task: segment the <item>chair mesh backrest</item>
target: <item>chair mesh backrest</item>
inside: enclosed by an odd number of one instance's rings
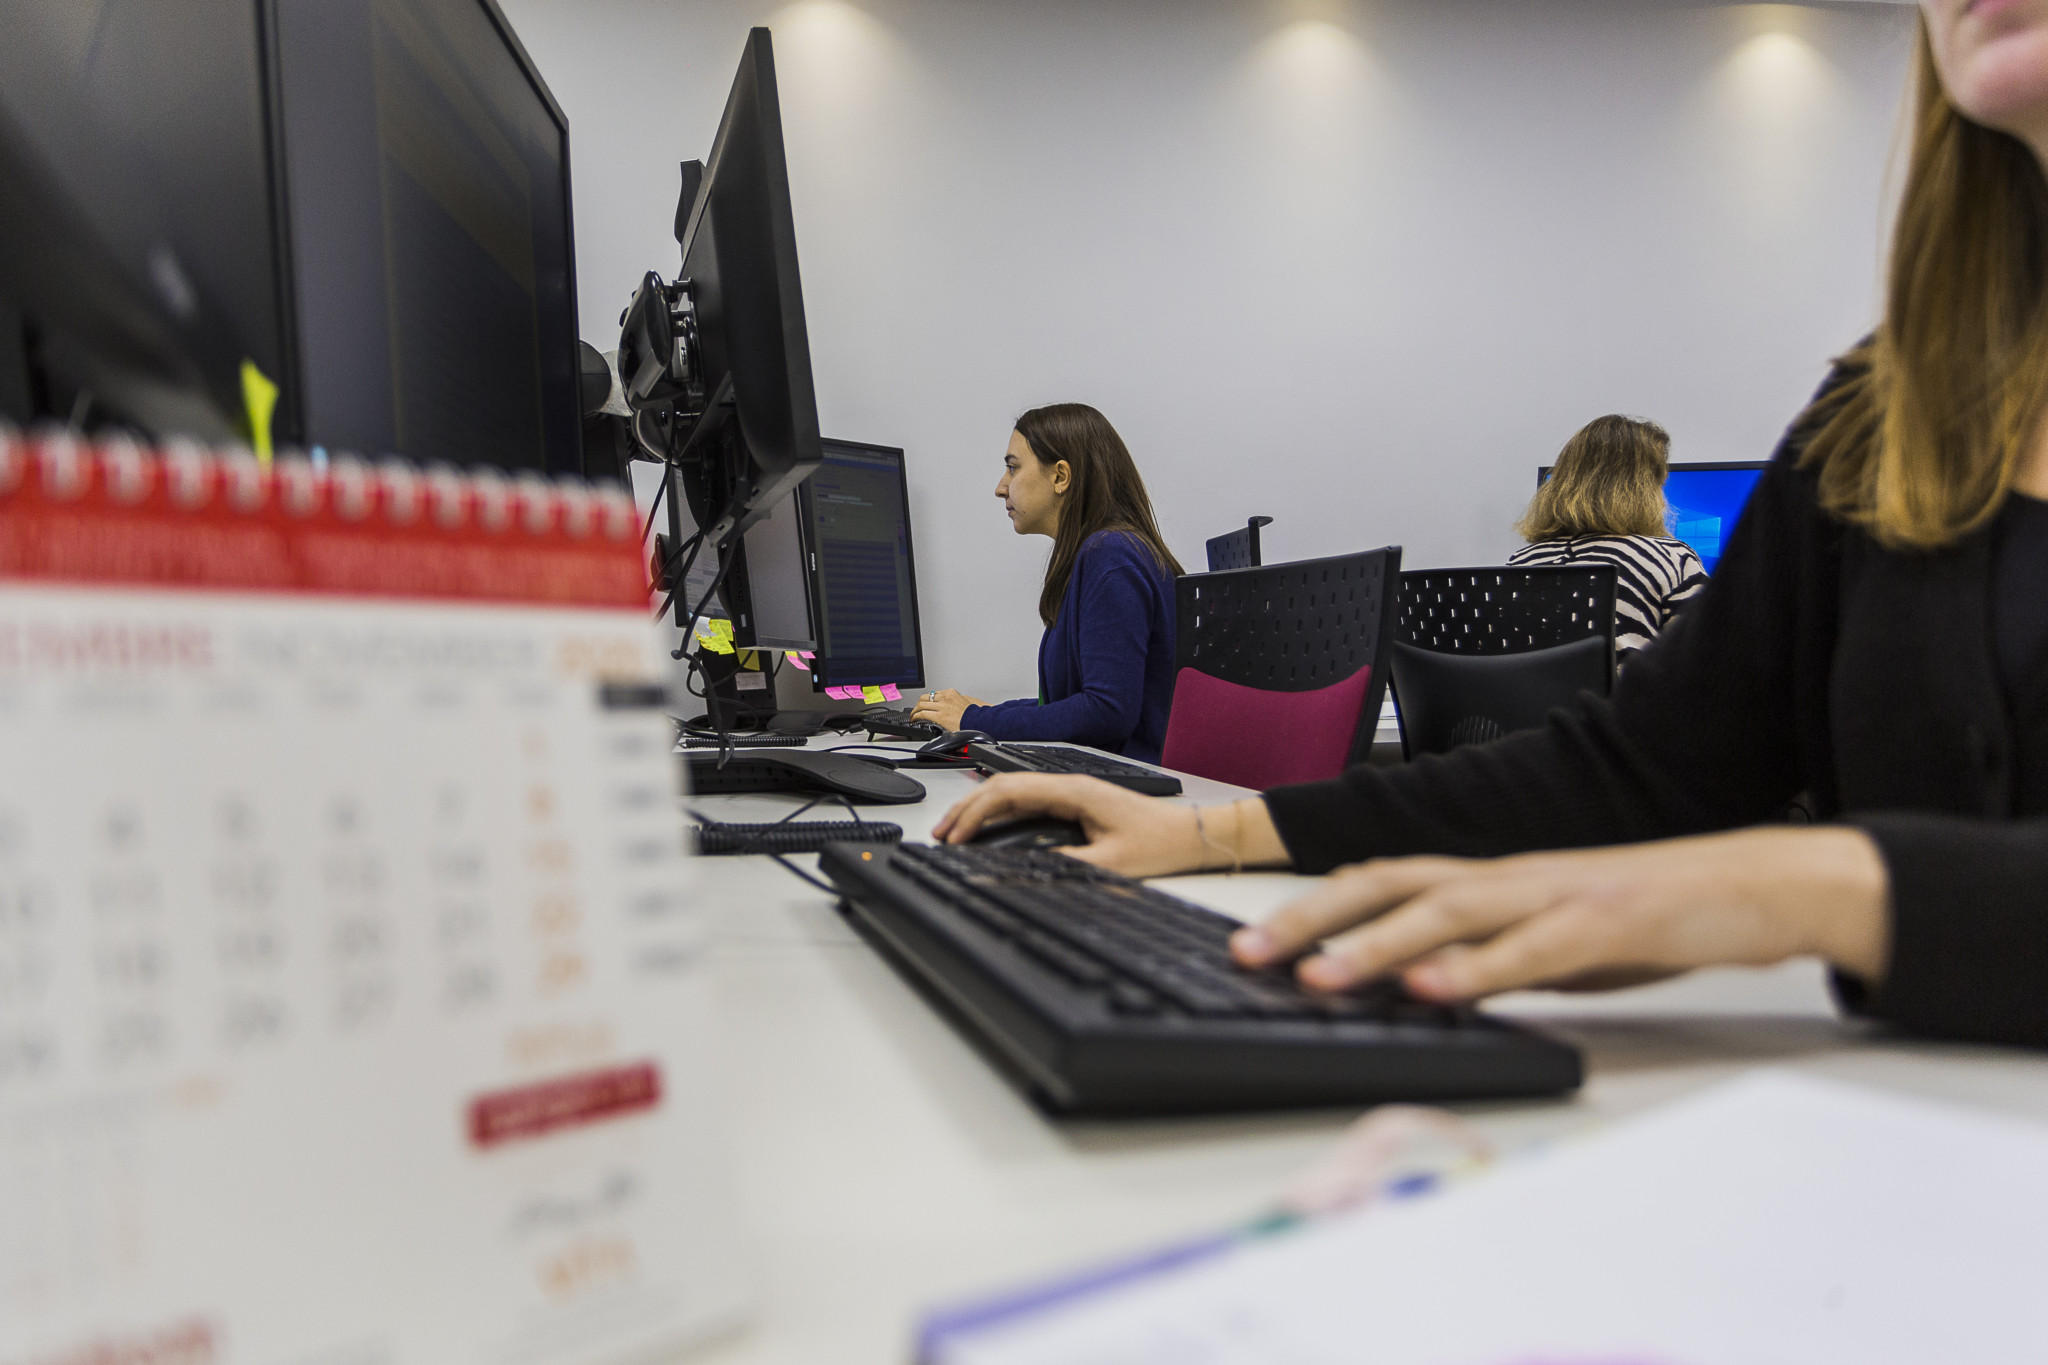
[[[1193,668],[1219,679],[1268,691],[1305,691],[1324,687],[1380,660],[1387,625],[1388,587],[1398,568],[1399,546],[1359,554],[1183,577],[1176,581],[1176,669]]]
[[[1170,767],[1255,788],[1328,777],[1369,754],[1387,678],[1383,663],[1391,642],[1400,548],[1390,547],[1358,555],[1181,577],[1176,584],[1176,685],[1162,760]]]
[[[1400,575],[1398,640],[1432,652],[1477,655],[1505,654],[1552,647],[1603,634],[1612,642],[1614,626],[1615,568],[1603,566],[1502,567],[1417,570]]]
[[[1389,660],[1405,756],[1440,752],[1540,725],[1552,708],[1569,705],[1584,690],[1606,695],[1614,679],[1615,566],[1501,567],[1411,571],[1400,578],[1398,635]]]
[[[1208,567],[1211,573],[1262,565],[1258,528],[1272,522],[1270,517],[1256,516],[1249,519],[1246,526],[1220,536],[1209,539],[1206,543]]]

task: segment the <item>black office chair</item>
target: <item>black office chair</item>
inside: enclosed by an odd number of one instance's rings
[[[1209,572],[1213,572],[1261,566],[1259,528],[1271,523],[1273,519],[1265,516],[1253,516],[1244,528],[1207,540],[1206,545]]]
[[[1410,571],[1401,576],[1397,626],[1390,661],[1404,756],[1444,752],[1463,744],[1486,742],[1517,730],[1537,727],[1552,708],[1570,704],[1582,690],[1607,696],[1614,680],[1615,568],[1609,567],[1500,567]]]
[[[1393,640],[1401,547],[1393,546],[1360,554],[1180,577],[1176,582],[1176,678],[1163,749],[1162,766],[1259,790],[1328,778],[1369,756],[1387,679],[1385,660]]]

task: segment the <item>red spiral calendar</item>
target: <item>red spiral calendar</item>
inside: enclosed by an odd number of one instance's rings
[[[0,1361],[391,1365],[467,1361],[528,1365],[639,1359],[730,1322],[741,1303],[709,1094],[703,914],[684,849],[636,509],[622,492],[542,479],[356,462],[262,464],[244,453],[0,433]]]

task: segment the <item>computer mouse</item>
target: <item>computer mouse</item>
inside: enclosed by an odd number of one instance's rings
[[[919,757],[954,757],[964,754],[969,743],[978,742],[994,742],[987,733],[976,730],[947,731],[922,746],[917,752]]]
[[[975,846],[1004,848],[1015,847],[1046,849],[1087,844],[1088,839],[1082,826],[1077,822],[1050,817],[1030,817],[983,828],[968,843]]]

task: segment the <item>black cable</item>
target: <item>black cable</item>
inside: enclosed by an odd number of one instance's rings
[[[827,799],[831,794],[820,794],[769,825],[769,829],[788,824],[799,816],[809,811]],[[688,808],[685,812],[699,821],[700,825],[713,825],[721,823],[693,808]],[[857,814],[854,822],[859,823]]]
[[[685,649],[694,632],[694,626],[719,589],[736,557],[729,550],[721,554],[720,568],[692,613],[682,632],[683,645]],[[709,695],[711,685],[707,678],[706,689],[707,710],[713,719],[713,726],[722,740],[717,768],[722,771],[731,758],[730,732],[719,713],[721,709]],[[701,669],[702,647],[691,664],[692,669]]]
[[[705,691],[697,692],[691,688],[691,680],[703,669],[701,648],[693,655],[688,648],[695,627],[721,586],[733,562],[733,555],[728,551],[722,554],[719,570],[683,624],[678,647],[672,653],[672,658],[689,660],[684,680],[685,692],[705,699],[714,723],[713,727],[721,739],[718,767],[722,770],[732,755],[728,729],[718,715],[719,709],[709,694],[710,684],[707,678]],[[687,585],[688,575],[705,542],[705,531],[701,527],[687,542],[688,556],[672,579],[672,585],[653,618],[658,623],[667,615],[677,596]],[[741,494],[734,493],[735,504]],[[727,514],[733,509],[729,504]]]
[[[659,510],[673,477],[673,470],[664,461],[663,468],[663,476],[644,523],[639,543],[644,546],[651,531],[655,517]]]
[[[812,819],[786,824],[715,823],[695,827],[696,851],[705,856],[760,854],[790,855],[822,852],[833,843],[897,844],[903,839],[903,830],[895,824]]]
[[[788,825],[798,817],[815,808],[823,801],[832,800],[845,808],[858,834],[866,839],[868,830],[874,830],[875,841],[889,843],[899,842],[902,836],[901,828],[888,823],[864,820],[849,799],[841,793],[827,793],[813,798],[767,826],[747,842],[755,845],[771,836],[771,832]],[[811,875],[787,860],[788,855],[763,849],[763,854],[806,883],[835,897],[841,895],[837,887]],[[686,808],[686,813],[698,821],[701,827],[716,826],[723,823],[712,819],[694,808]],[[744,855],[754,850],[744,846],[732,852]],[[896,838],[887,837],[892,831]]]
[[[842,894],[835,885],[814,876],[791,863],[781,854],[771,853],[766,855],[793,875],[812,886],[834,897],[838,897]]]
[[[693,634],[695,625],[721,586],[736,557],[728,551],[721,554],[719,569],[683,627],[682,636],[685,647]],[[678,580],[678,586],[682,586],[682,580]],[[696,552],[692,551],[692,561]]]
[[[836,886],[813,876],[788,861],[784,855],[771,853],[769,857],[798,878],[836,898],[842,894]],[[864,822],[850,800],[842,793],[829,793],[830,797],[844,807],[858,829],[875,822]],[[816,804],[815,800],[799,810],[807,809]]]
[[[700,530],[688,538],[672,552],[663,567],[663,579],[672,583],[653,619],[658,623],[666,616],[679,591],[687,585],[687,577],[701,548],[704,533]],[[679,572],[675,572],[676,560],[688,553]]]

